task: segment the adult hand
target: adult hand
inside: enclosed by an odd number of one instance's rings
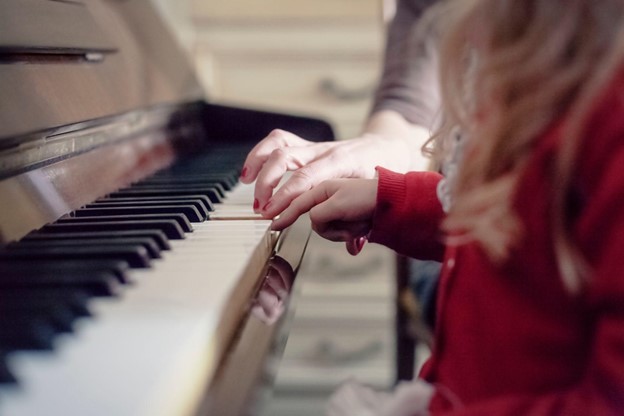
[[[371,221],[375,208],[377,192],[377,179],[335,179],[326,181],[295,198],[292,202],[272,224],[272,229],[281,230],[291,225],[299,216],[308,211],[313,229],[321,236],[333,241],[344,241],[350,254],[355,255],[359,253],[371,228]]]
[[[284,210],[295,198],[326,180],[338,178],[373,178],[375,174],[375,166],[379,165],[399,171],[407,169],[412,157],[405,141],[399,138],[387,138],[374,134],[366,134],[355,139],[331,142],[311,142],[284,130],[275,130],[254,147],[247,157],[240,180],[244,183],[256,181],[255,190],[254,210],[267,218],[273,218]],[[293,171],[291,177],[272,195],[284,175],[287,171]]]

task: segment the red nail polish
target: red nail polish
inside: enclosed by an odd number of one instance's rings
[[[366,237],[359,237],[356,241],[356,246],[359,252],[362,250],[367,240]]]
[[[241,178],[244,178],[246,175],[248,170],[246,166],[245,167],[244,166],[240,175]]]
[[[253,209],[256,210],[259,208],[259,201],[256,199],[254,199],[253,204]]]

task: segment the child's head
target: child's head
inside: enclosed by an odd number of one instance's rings
[[[454,0],[445,5],[441,24],[449,27],[442,37],[440,54],[441,82],[445,122],[437,141],[438,156],[448,152],[451,128],[459,127],[467,141],[459,176],[453,185],[454,204],[445,225],[448,231],[459,232],[469,239],[479,241],[493,260],[504,260],[513,246],[520,239],[521,229],[509,205],[516,180],[541,133],[556,120],[565,120],[564,139],[556,163],[557,168],[552,177],[543,179],[561,184],[554,189],[552,223],[560,268],[569,289],[576,290],[580,281],[580,257],[576,255],[565,230],[565,201],[571,180],[572,168],[584,121],[595,97],[621,66],[624,49],[624,0]]]

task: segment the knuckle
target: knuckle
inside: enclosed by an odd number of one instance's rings
[[[291,179],[297,183],[301,186],[305,187],[305,189],[311,189],[314,185],[314,175],[308,170],[310,169],[302,168],[293,172]]]
[[[350,151],[344,147],[335,147],[327,156],[328,163],[333,166],[336,177],[348,177],[352,176],[352,167],[358,164],[354,157],[354,153]]]
[[[286,138],[287,136],[285,131],[281,129],[273,129],[269,134],[267,137],[268,138],[282,142],[286,145]]]
[[[346,158],[350,158],[351,153],[347,151],[344,147],[340,146],[335,146],[337,147],[332,148],[330,152],[328,153],[328,157],[332,160],[338,160],[340,161]]]
[[[272,151],[271,156],[272,159],[277,159],[279,160],[284,159],[287,157],[287,153],[285,149],[280,147],[281,148],[277,148]]]

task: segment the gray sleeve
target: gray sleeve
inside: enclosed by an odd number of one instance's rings
[[[418,26],[418,22],[427,8],[436,2],[436,0],[398,0],[396,14],[388,29],[383,71],[382,75],[375,97],[372,109],[372,113],[386,109],[397,111],[409,122],[428,128],[433,128],[440,108],[440,101],[438,83],[438,64],[436,36],[432,30]]]

